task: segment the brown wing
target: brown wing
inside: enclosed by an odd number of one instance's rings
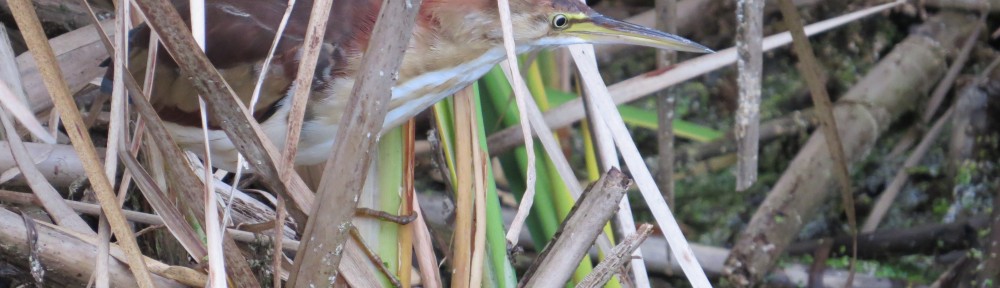
[[[275,0],[208,0],[206,4],[206,54],[230,85],[245,105],[249,105],[254,87],[288,2]],[[316,71],[313,87],[321,86],[334,77],[343,75],[348,67],[346,55],[364,49],[377,12],[377,4],[371,0],[336,0],[332,11]],[[296,3],[266,76],[254,114],[258,121],[263,122],[278,108],[296,74],[301,46],[313,1],[301,0]],[[164,120],[187,126],[200,126],[197,92],[161,45],[158,54],[151,102]],[[130,69],[139,81],[145,73],[150,31],[145,25],[133,31],[130,47]],[[188,16],[188,1],[173,1],[181,15]],[[217,128],[216,121],[209,115],[210,127]]]

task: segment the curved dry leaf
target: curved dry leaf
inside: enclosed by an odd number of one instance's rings
[[[49,144],[55,144],[56,140],[42,125],[27,106],[17,97],[4,80],[0,79],[0,105],[13,116],[34,136],[43,142]]]

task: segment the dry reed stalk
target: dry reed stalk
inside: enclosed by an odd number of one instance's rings
[[[0,112],[6,111],[10,111],[18,120],[25,127],[37,138],[42,139],[44,142],[52,144],[56,141],[52,135],[48,134],[31,112],[24,105],[27,101],[24,93],[13,50],[10,44],[5,27],[0,24],[0,101],[3,107]],[[0,178],[0,184],[21,174],[20,169],[16,167],[12,169],[6,170]],[[34,157],[21,157],[19,158],[31,160],[29,165],[38,170],[36,166],[40,161],[35,161]],[[22,142],[19,148],[22,152],[27,152]],[[18,165],[17,160],[6,162]],[[13,154],[14,150],[8,150]],[[8,133],[0,133],[5,135]],[[12,135],[18,137],[18,135]]]
[[[333,0],[317,0],[313,5],[306,28],[305,37],[303,43],[296,75],[291,87],[295,87],[292,93],[291,104],[288,116],[287,133],[284,142],[283,159],[281,175],[284,181],[294,173],[295,158],[298,148],[298,141],[302,128],[306,105],[312,85],[314,75],[326,31]],[[262,73],[262,79],[266,73]]]
[[[599,168],[603,171],[607,171],[613,168],[620,169],[621,166],[612,133],[593,98],[592,93],[602,93],[600,88],[593,85],[589,85],[585,83],[584,88],[588,90],[584,98],[585,108],[594,140],[597,152],[600,162]],[[635,221],[632,212],[630,201],[628,197],[624,197],[619,204],[619,207],[616,219],[618,226],[621,230],[622,235],[630,235],[635,233]],[[633,251],[633,259],[631,265],[631,269],[635,277],[636,285],[643,288],[650,286],[647,275],[648,273],[644,261],[642,261],[643,255],[641,249]],[[605,240],[601,237],[597,240],[600,247]],[[607,247],[610,248],[610,242]]]
[[[13,84],[21,81],[16,75],[13,78],[5,76],[3,82],[0,82],[0,104],[4,110],[8,112],[31,133],[31,135],[46,144],[56,144],[56,138],[48,133],[31,111],[20,99],[18,91],[21,84]],[[2,65],[9,68],[17,62],[11,61],[3,61],[8,65]]]
[[[10,151],[27,181],[33,192],[37,195],[46,211],[55,222],[68,228],[83,233],[94,233],[90,226],[71,209],[65,204],[64,200],[57,190],[47,182],[45,178],[35,165],[32,158],[27,151],[11,120],[9,118],[4,110],[0,109],[0,116],[6,137],[9,144]]]
[[[657,93],[657,100],[658,130],[657,134],[658,154],[658,167],[657,176],[658,184],[665,199],[670,206],[674,205],[674,193],[673,173],[675,161],[673,121],[675,112],[676,98],[670,87]],[[656,28],[661,31],[677,35],[677,0],[655,0]],[[663,69],[677,62],[677,51],[661,50],[657,52],[657,69]]]
[[[289,285],[296,287],[332,285],[339,274],[337,270],[348,234],[345,230],[349,226],[370,166],[374,144],[381,129],[388,107],[392,87],[403,56],[412,34],[412,29],[421,1],[387,1],[383,3],[369,41],[368,49],[364,55],[352,91],[344,110],[335,139],[337,144],[326,163],[324,170],[327,174],[321,181],[317,197],[310,209],[312,216],[307,222],[303,235],[303,253],[297,254],[294,268],[289,279]],[[322,203],[341,203],[344,209],[324,209]]]
[[[401,205],[398,211],[400,215],[414,215],[415,187],[414,189],[415,171],[415,131],[416,121],[412,119],[403,126],[403,138],[405,142],[403,153],[403,165]],[[407,224],[398,226],[398,243],[397,247],[398,251],[402,251],[398,256],[399,264],[396,272],[404,288],[410,287],[413,268],[413,253],[411,253],[414,247],[414,230],[416,225]]]
[[[268,52],[260,69],[260,74],[257,79],[251,97],[249,107],[249,111],[256,111],[256,106],[267,74],[268,75],[271,63],[278,45],[283,35],[292,11],[297,0],[288,0],[286,7]],[[237,159],[237,171],[235,171],[234,186],[239,186],[239,182],[242,175],[245,162],[245,158],[241,152]],[[227,206],[227,216],[229,210]],[[282,172],[286,174],[291,172]],[[150,51],[155,51],[151,49]]]
[[[11,86],[10,88],[20,100],[24,103],[28,102],[24,92],[20,73],[19,75],[16,59],[16,55],[12,45],[10,36],[5,25],[0,25],[0,62],[0,78],[6,81]]]
[[[168,177],[167,180],[182,183],[174,187],[185,187],[194,189],[180,189],[181,194],[173,194],[185,200],[174,203],[180,205],[181,209],[192,213],[195,219],[204,219],[204,206],[193,204],[203,202],[196,200],[202,197],[195,191],[203,191],[204,184],[191,172],[190,165],[185,160],[185,155],[176,145],[148,101],[149,97],[145,95],[130,73],[122,73],[125,86],[133,96],[132,100],[140,115],[145,118],[146,123],[150,123],[151,134],[158,139],[167,141],[160,143],[153,143],[156,147],[161,148],[163,153],[172,156],[160,158],[172,164],[166,165],[173,177]],[[231,278],[238,286],[259,286],[252,274],[246,261],[235,242],[230,239],[223,239],[223,248],[232,256],[224,258],[230,267]],[[98,30],[98,35],[109,51],[113,51],[114,47],[107,35],[102,30]],[[91,21],[97,22],[96,16],[92,14]],[[139,149],[134,144],[131,150]]]
[[[115,68],[111,98],[111,109],[107,144],[104,161],[106,174],[109,179],[115,179],[118,166],[118,149],[124,142],[126,120],[125,115],[126,95],[123,79],[121,75],[127,65],[129,23],[127,21],[131,14],[129,9],[131,5],[126,4],[116,6],[116,14],[120,16],[115,19],[115,41],[116,45],[113,55]],[[107,221],[106,216],[102,212],[98,219],[98,241],[97,245],[98,251],[94,276],[96,288],[110,288],[110,281],[108,274],[109,253],[111,237],[110,225]],[[95,112],[100,111],[103,106],[103,101],[93,104],[91,111]],[[120,207],[127,193],[118,193],[118,204]],[[93,11],[89,4],[83,0],[89,11]],[[127,191],[124,187],[128,187],[127,183],[120,188]],[[92,125],[93,121],[88,121],[88,125]]]
[[[518,66],[512,27],[509,0],[497,0],[498,8],[503,36],[503,44],[506,55],[507,78],[513,89],[516,105],[518,109],[520,119],[528,119],[526,106],[530,95]],[[524,145],[527,152],[526,174],[525,178],[526,188],[519,204],[518,212],[507,232],[506,239],[512,245],[516,245],[518,240],[517,236],[523,228],[523,226],[534,200],[537,172],[534,145],[533,141],[526,141]],[[526,140],[532,134],[530,125],[525,122],[521,122],[520,129],[522,135]]]
[[[28,193],[0,190],[0,200],[15,204],[40,206],[41,202],[38,197]],[[129,221],[148,225],[166,225],[161,217],[162,216],[129,210],[123,210],[124,214]],[[97,216],[101,212],[101,207],[96,204],[66,200],[67,204],[76,212],[93,216]],[[256,234],[251,232],[233,229],[228,229],[228,231],[233,238],[241,242],[250,243],[257,241]],[[283,238],[281,242],[283,246],[283,251],[292,252],[298,251],[299,242],[288,238]]]
[[[46,39],[38,19],[30,3],[25,0],[9,1],[16,21],[21,28],[29,47],[39,66],[48,89],[52,93],[53,101],[58,109],[62,114],[62,121],[66,130],[83,162],[86,172],[107,215],[113,231],[120,236],[119,241],[127,253],[129,265],[133,272],[140,287],[153,287],[152,280],[146,267],[143,263],[142,256],[120,209],[116,204],[109,179],[103,175],[99,159],[88,133],[83,125],[82,119],[65,82],[54,54]]]
[[[121,158],[128,170],[132,172],[135,182],[143,196],[154,210],[160,216],[163,223],[180,244],[197,263],[202,263],[208,254],[207,249],[202,242],[200,237],[187,221],[183,213],[178,210],[178,205],[166,196],[167,194],[162,191],[158,188],[153,180],[142,168],[138,160],[130,153],[122,150]]]
[[[473,272],[473,247],[475,228],[473,223],[475,211],[476,183],[477,173],[474,172],[473,154],[475,150],[471,139],[478,136],[473,133],[475,121],[472,87],[469,86],[456,93],[454,109],[455,123],[455,150],[456,184],[454,188],[455,198],[455,220],[452,244],[452,288],[470,287]],[[523,202],[527,198],[521,198]]]
[[[272,263],[271,262],[273,280],[272,285],[273,288],[282,288],[282,263],[285,258],[283,247],[284,239],[283,234],[284,224],[286,217],[286,212],[284,204],[284,198],[277,194],[276,212],[277,214],[274,225],[272,237],[273,244]]]
[[[537,104],[532,101],[527,101],[525,104],[528,116],[527,120],[539,137],[539,141],[542,145],[551,162],[555,167],[558,174],[569,191],[570,195],[575,199],[579,198],[583,190],[560,146],[556,139],[554,134],[544,122],[541,111]],[[611,247],[610,240],[606,237],[600,237],[598,240],[598,247],[603,251],[610,251]],[[505,63],[501,63],[502,68],[509,74],[509,66]],[[526,92],[530,98],[533,98],[529,92]],[[508,236],[513,232],[508,231]],[[512,242],[512,245],[516,245],[516,242]]]
[[[560,146],[555,137],[554,133],[545,125],[541,110],[534,101],[527,101],[526,105],[528,116],[528,121],[538,134],[543,147],[551,162],[555,167],[558,174],[569,191],[570,195],[575,200],[580,197],[584,189],[582,188]],[[601,251],[610,251],[612,248],[610,241],[606,235],[602,235],[597,239],[598,247]]]
[[[847,285],[850,286],[853,281],[857,254],[857,237],[858,231],[852,187],[843,145],[838,132],[836,120],[833,113],[832,103],[828,94],[823,74],[810,42],[804,31],[804,26],[796,8],[790,0],[779,0],[781,11],[786,24],[789,28],[793,38],[793,47],[800,62],[797,68],[802,74],[810,90],[812,98],[831,157],[835,164],[834,171],[840,186],[843,206],[854,241],[852,247],[852,256],[849,266],[850,273],[847,280]]]
[[[590,103],[600,111],[616,145],[621,153],[635,180],[658,225],[668,237],[671,249],[683,269],[685,275],[694,287],[710,287],[711,285],[697,261],[693,256],[690,247],[669,207],[659,192],[655,182],[625,125],[612,100],[608,90],[598,72],[592,45],[575,45],[570,47],[571,52],[587,88]]]
[[[414,234],[413,250],[416,255],[419,271],[424,287],[433,288],[438,288],[442,287],[441,277],[438,272],[437,259],[434,253],[433,241],[421,210],[418,198],[414,194],[413,201],[413,211],[417,216],[413,223]]]
[[[486,227],[487,223],[486,208],[486,201],[487,193],[486,189],[487,173],[489,159],[479,142],[479,128],[476,119],[480,117],[477,115],[474,94],[470,93],[467,101],[464,105],[469,105],[470,111],[470,122],[469,129],[472,148],[472,164],[474,179],[474,204],[475,230],[473,246],[472,265],[472,273],[469,284],[470,286],[482,285],[483,279],[484,264],[486,257]]]
[[[204,181],[202,200],[204,211],[201,218],[204,225],[205,240],[208,256],[208,271],[209,277],[207,286],[214,287],[221,287],[226,286],[226,268],[222,236],[225,232],[221,226],[219,217],[218,206],[214,189],[214,178],[211,169],[204,169],[202,180]],[[203,54],[205,49],[206,35],[205,0],[189,0],[191,34]],[[204,151],[204,167],[212,167],[212,162],[208,123],[208,108],[203,97],[198,98],[200,120],[202,131]],[[196,158],[189,161],[197,162]],[[237,249],[235,253],[241,253]],[[125,4],[119,6],[129,6]]]
[[[311,200],[312,196],[302,179],[294,175],[289,183],[282,181],[277,167],[278,151],[270,141],[266,141],[261,129],[245,106],[236,97],[233,91],[203,53],[198,52],[197,45],[174,7],[165,1],[145,0],[135,0],[137,4],[143,12],[151,28],[161,37],[161,41],[177,62],[184,73],[191,75],[196,90],[211,103],[212,114],[225,120],[221,122],[222,129],[247,158],[258,160],[250,163],[260,175],[266,185],[291,200],[290,215],[299,222],[305,222],[305,213],[312,205]]]
[[[668,206],[675,207],[675,185],[674,181],[675,159],[675,137],[673,124],[675,117],[676,96],[673,88],[668,88],[657,93],[656,97],[657,117],[657,164],[656,178],[659,189]],[[654,10],[656,17],[656,28],[661,31],[672,34],[677,35],[678,0],[656,0]],[[656,69],[664,69],[677,62],[677,51],[661,50],[656,53]],[[673,257],[668,257],[668,261],[672,261]],[[639,271],[633,271],[636,275]],[[635,251],[640,247],[636,246]]]

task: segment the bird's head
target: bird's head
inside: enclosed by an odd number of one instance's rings
[[[613,19],[600,14],[578,0],[510,0],[513,27],[515,36],[519,43],[528,43],[541,46],[551,46],[575,44],[622,44],[643,46],[680,51],[704,53],[713,52],[708,48],[685,38],[638,25]],[[500,29],[499,23],[495,23],[495,31]],[[496,5],[494,1],[487,1]]]

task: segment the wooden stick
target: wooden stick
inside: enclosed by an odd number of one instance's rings
[[[617,204],[625,194],[627,188],[631,185],[631,181],[619,169],[611,169],[594,184],[582,194],[552,239],[541,252],[538,258],[524,275],[517,287],[561,287],[566,283],[589,248],[618,208]]]
[[[599,264],[594,268],[593,272],[585,277],[576,287],[601,287],[616,273],[627,263],[632,260],[632,252],[639,248],[644,241],[652,232],[653,225],[649,224],[642,224],[635,234],[630,235],[614,248],[610,254]]]
[[[48,40],[56,55],[70,91],[76,91],[88,85],[96,77],[102,76],[105,72],[105,68],[98,65],[110,56],[102,46],[101,41],[95,34],[95,25],[89,25]],[[24,82],[24,89],[28,99],[26,103],[35,113],[41,112],[53,106],[52,98],[45,86],[38,66],[31,53],[23,53],[17,57],[18,68]],[[109,31],[113,31],[113,20],[107,20],[99,23]]]
[[[737,2],[737,8],[736,13],[738,21],[736,41],[739,93],[738,108],[735,118],[735,125],[734,130],[736,135],[738,160],[736,174],[736,191],[746,190],[756,181],[759,139],[760,102],[763,61],[763,16],[764,0],[743,0]]]
[[[299,139],[303,124],[306,107],[311,89],[316,66],[318,62],[331,9],[334,0],[317,0],[313,4],[307,25],[305,36],[299,58],[299,63],[296,76],[292,83],[293,90],[291,100],[291,107],[289,111],[284,150],[282,154],[283,159],[281,177],[287,178],[294,174],[295,159],[298,149]],[[265,71],[260,75],[266,75]]]
[[[41,263],[60,263],[60,265],[54,265],[46,266],[46,284],[53,286],[85,286],[94,267],[93,260],[96,256],[96,248],[91,244],[44,225],[35,225],[38,236],[37,240],[40,247],[44,247],[39,255]],[[5,209],[0,209],[0,241],[12,249],[0,249],[0,255],[8,259],[10,263],[17,265],[27,264],[28,251],[25,227],[20,216]],[[109,275],[112,281],[121,285],[130,285],[137,282],[126,263],[114,260],[109,263]],[[159,287],[185,287],[179,283],[154,275],[149,279]],[[118,239],[132,237],[129,235]]]

